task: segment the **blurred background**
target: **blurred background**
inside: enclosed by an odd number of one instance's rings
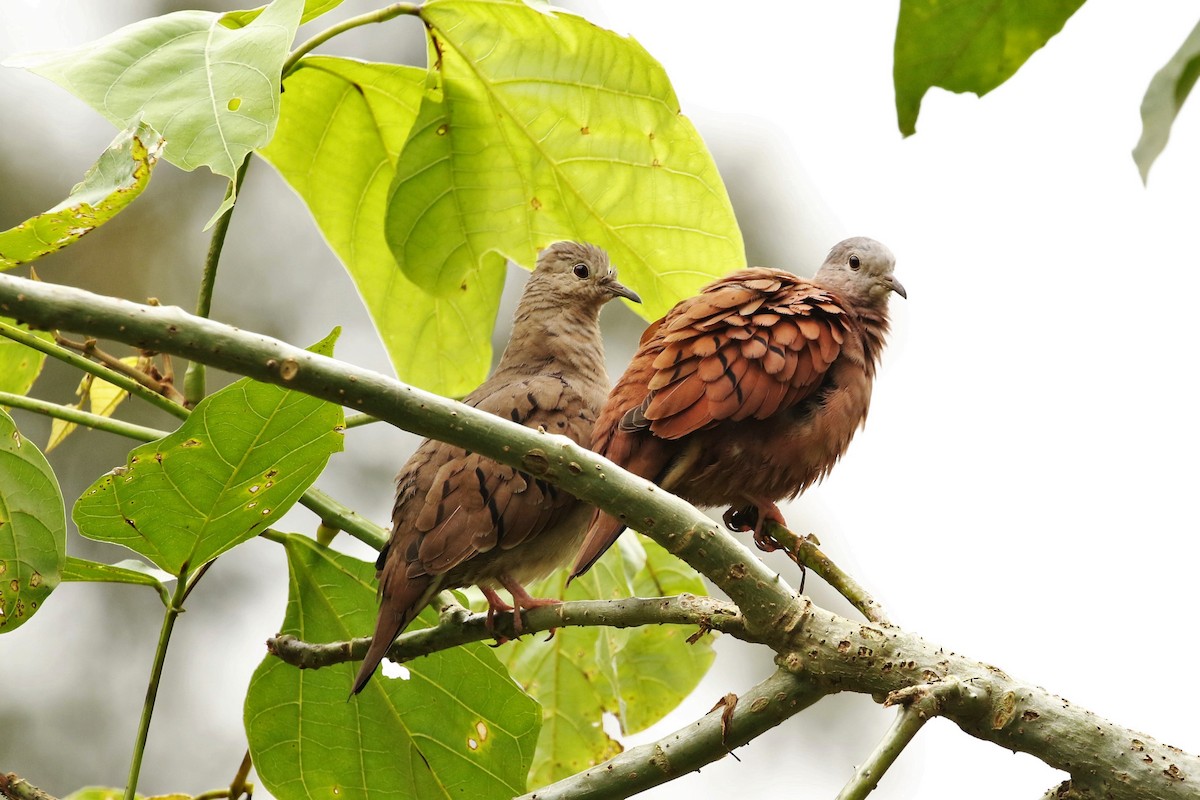
[[[833,476],[785,510],[796,531],[817,533],[828,553],[867,587],[901,626],[1190,752],[1200,751],[1200,701],[1182,679],[1196,659],[1194,569],[1200,558],[1195,501],[1200,424],[1196,408],[1194,186],[1200,174],[1200,114],[1186,107],[1145,189],[1128,154],[1141,132],[1138,108],[1147,84],[1192,29],[1198,12],[1183,2],[1088,3],[1011,80],[983,100],[934,91],[925,99],[916,137],[902,141],[895,125],[890,58],[898,3],[779,4],[645,1],[569,3],[594,22],[635,37],[666,66],[682,103],[715,154],[744,231],[749,261],[811,274],[831,244],[847,235],[871,235],[892,247],[910,300],[894,300],[895,331],[878,378],[870,420]],[[86,785],[122,786],[163,609],[153,592],[133,587],[66,583],[31,623],[0,639],[0,771],[12,770],[57,796]],[[287,572],[280,547],[257,539],[223,557],[193,594],[172,641],[139,789],[196,793],[227,785],[245,750],[240,698],[284,612]],[[225,248],[213,308],[216,319],[304,345],[343,325],[338,356],[371,369],[391,371],[351,284],[298,200],[268,166],[252,167]],[[221,198],[226,182],[206,172],[185,174],[163,163],[143,198],[83,242],[37,264],[44,279],[192,308],[208,237],[201,229]],[[655,799],[767,794],[832,798],[893,719],[866,696],[831,696],[725,760],[650,793]],[[17,69],[0,69],[0,230],[60,201],[116,133],[99,115],[50,83]],[[875,797],[1037,797],[1064,777],[1035,760],[975,740],[937,719],[920,732]],[[233,3],[5,1],[0,7],[0,55],[81,44],[141,18],[185,8],[233,9]],[[352,431],[317,485],[374,520],[387,521],[395,471],[416,444],[410,435],[377,424]],[[712,671],[685,706],[632,744],[659,738],[771,673],[763,653],[726,639]],[[69,503],[102,473],[124,462],[129,442],[81,429],[49,456]],[[417,22],[403,18],[338,38],[320,52],[423,65],[424,47]],[[643,323],[615,305],[604,313],[611,373],[623,370]],[[69,403],[79,376],[50,362],[34,393]],[[494,341],[500,349],[524,274],[513,267]],[[125,556],[72,533],[68,552],[109,562]],[[817,604],[852,614],[816,577],[807,586]],[[22,431],[44,445],[48,421],[16,411]],[[317,520],[299,508],[277,527],[311,532]],[[350,0],[317,26],[382,5]],[[766,559],[795,584],[799,576],[780,554]]]

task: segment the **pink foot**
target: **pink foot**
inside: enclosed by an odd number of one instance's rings
[[[507,575],[501,575],[499,579],[504,588],[512,595],[514,606],[514,629],[519,637],[523,632],[523,623],[521,611],[527,609],[560,604],[561,600],[550,598],[536,598],[530,595],[522,584]],[[550,635],[553,636],[553,629]]]
[[[752,505],[727,510],[723,517],[726,526],[732,530],[741,532],[752,531],[754,540],[759,549],[769,553],[780,549],[780,545],[767,531],[769,523],[773,522],[786,527],[786,521],[776,504],[769,501],[752,500]]]

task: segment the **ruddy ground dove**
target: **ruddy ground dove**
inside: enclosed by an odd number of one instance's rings
[[[893,291],[906,298],[904,287],[893,277],[894,256],[883,244],[861,236],[837,243],[811,281],[777,269],[745,268],[704,287],[698,295],[684,300],[646,330],[631,363],[610,394],[594,430],[591,448],[618,464],[699,506],[731,506],[724,519],[733,528],[754,531],[757,544],[768,551],[776,547],[766,533],[768,522],[784,522],[775,502],[793,497],[828,474],[866,419],[875,371],[888,329],[888,300]],[[616,540],[626,523],[597,510],[572,571],[575,577],[586,571]]]
[[[569,562],[579,546],[592,510],[568,493],[510,467],[449,444],[426,439],[398,474],[392,533],[377,562],[381,606],[373,640],[354,683],[353,693],[362,691],[392,642],[440,590],[477,584],[489,601],[489,621],[497,610],[513,610],[496,593],[502,587],[511,593],[516,610],[515,625],[520,631],[520,610],[558,601],[530,597],[523,585]],[[521,424],[565,436],[586,447],[609,386],[598,319],[602,306],[616,296],[640,302],[636,294],[618,282],[604,250],[588,244],[557,242],[542,252],[516,310],[510,341],[492,375],[462,402]]]

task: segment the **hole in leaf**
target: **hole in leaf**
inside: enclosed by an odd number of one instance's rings
[[[479,744],[476,740],[472,738],[468,738],[467,742],[469,749],[474,750],[478,750]]]

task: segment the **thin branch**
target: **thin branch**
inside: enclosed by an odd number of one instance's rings
[[[665,624],[696,625],[706,632],[716,630],[750,641],[754,640],[746,630],[742,616],[731,604],[709,597],[684,594],[665,598],[629,598],[614,600],[570,601],[526,610],[523,615],[523,632],[531,634],[567,627],[601,626],[623,628]],[[494,632],[487,630],[485,614],[472,614],[456,604],[444,610],[438,626],[408,631],[396,639],[386,656],[394,661],[402,662],[468,643],[491,640],[499,636],[517,638],[511,613],[497,616]],[[362,659],[370,643],[369,637],[324,644],[307,643],[290,635],[280,635],[267,640],[268,651],[285,662],[304,669],[314,669]]]
[[[64,348],[78,352],[97,361],[104,366],[113,371],[129,378],[153,392],[162,396],[175,403],[182,403],[183,396],[174,386],[172,382],[157,377],[128,364],[99,348],[95,339],[90,338],[80,342],[74,341],[56,332],[54,341]]]
[[[105,416],[83,411],[75,406],[63,405],[21,395],[0,391],[0,406],[14,407],[95,429],[142,441],[151,441],[167,434],[163,431],[118,420]]]
[[[129,377],[117,372],[52,342],[47,341],[15,326],[0,321],[0,335],[23,344],[115,385],[178,418],[184,418],[189,414],[186,409]],[[47,325],[46,329],[54,329],[53,325]]]
[[[297,47],[290,55],[283,67],[282,73],[284,77],[290,74],[303,56],[330,39],[353,28],[386,21],[401,15],[418,15],[420,10],[417,4],[406,2],[398,2],[377,10],[347,19],[320,32]]]
[[[837,796],[836,800],[863,800],[877,787],[880,780],[906,746],[910,743],[927,719],[922,713],[912,706],[907,706],[899,710],[895,720],[879,744],[864,763],[857,768],[853,777]]]
[[[234,204],[224,211],[214,224],[206,257],[198,294],[195,314],[200,317],[209,317],[219,261],[233,213],[236,207],[236,201],[244,181],[251,159],[246,156],[229,185],[229,191],[234,199]],[[202,362],[189,362],[184,377],[184,406],[192,408],[206,396],[206,367]]]
[[[718,704],[709,714],[655,742],[632,748],[597,766],[522,796],[517,800],[611,800],[628,797],[696,770],[721,758],[814,703],[824,695],[823,691],[802,677],[779,669],[766,680],[734,699]]]
[[[801,537],[787,528],[772,522],[769,533],[793,561],[802,567],[811,569],[847,600],[871,622],[886,626],[891,624],[882,606],[856,581],[833,562],[819,547],[819,541],[811,534]]]
[[[14,773],[0,774],[0,795],[11,800],[57,800],[54,796],[32,785]]]

